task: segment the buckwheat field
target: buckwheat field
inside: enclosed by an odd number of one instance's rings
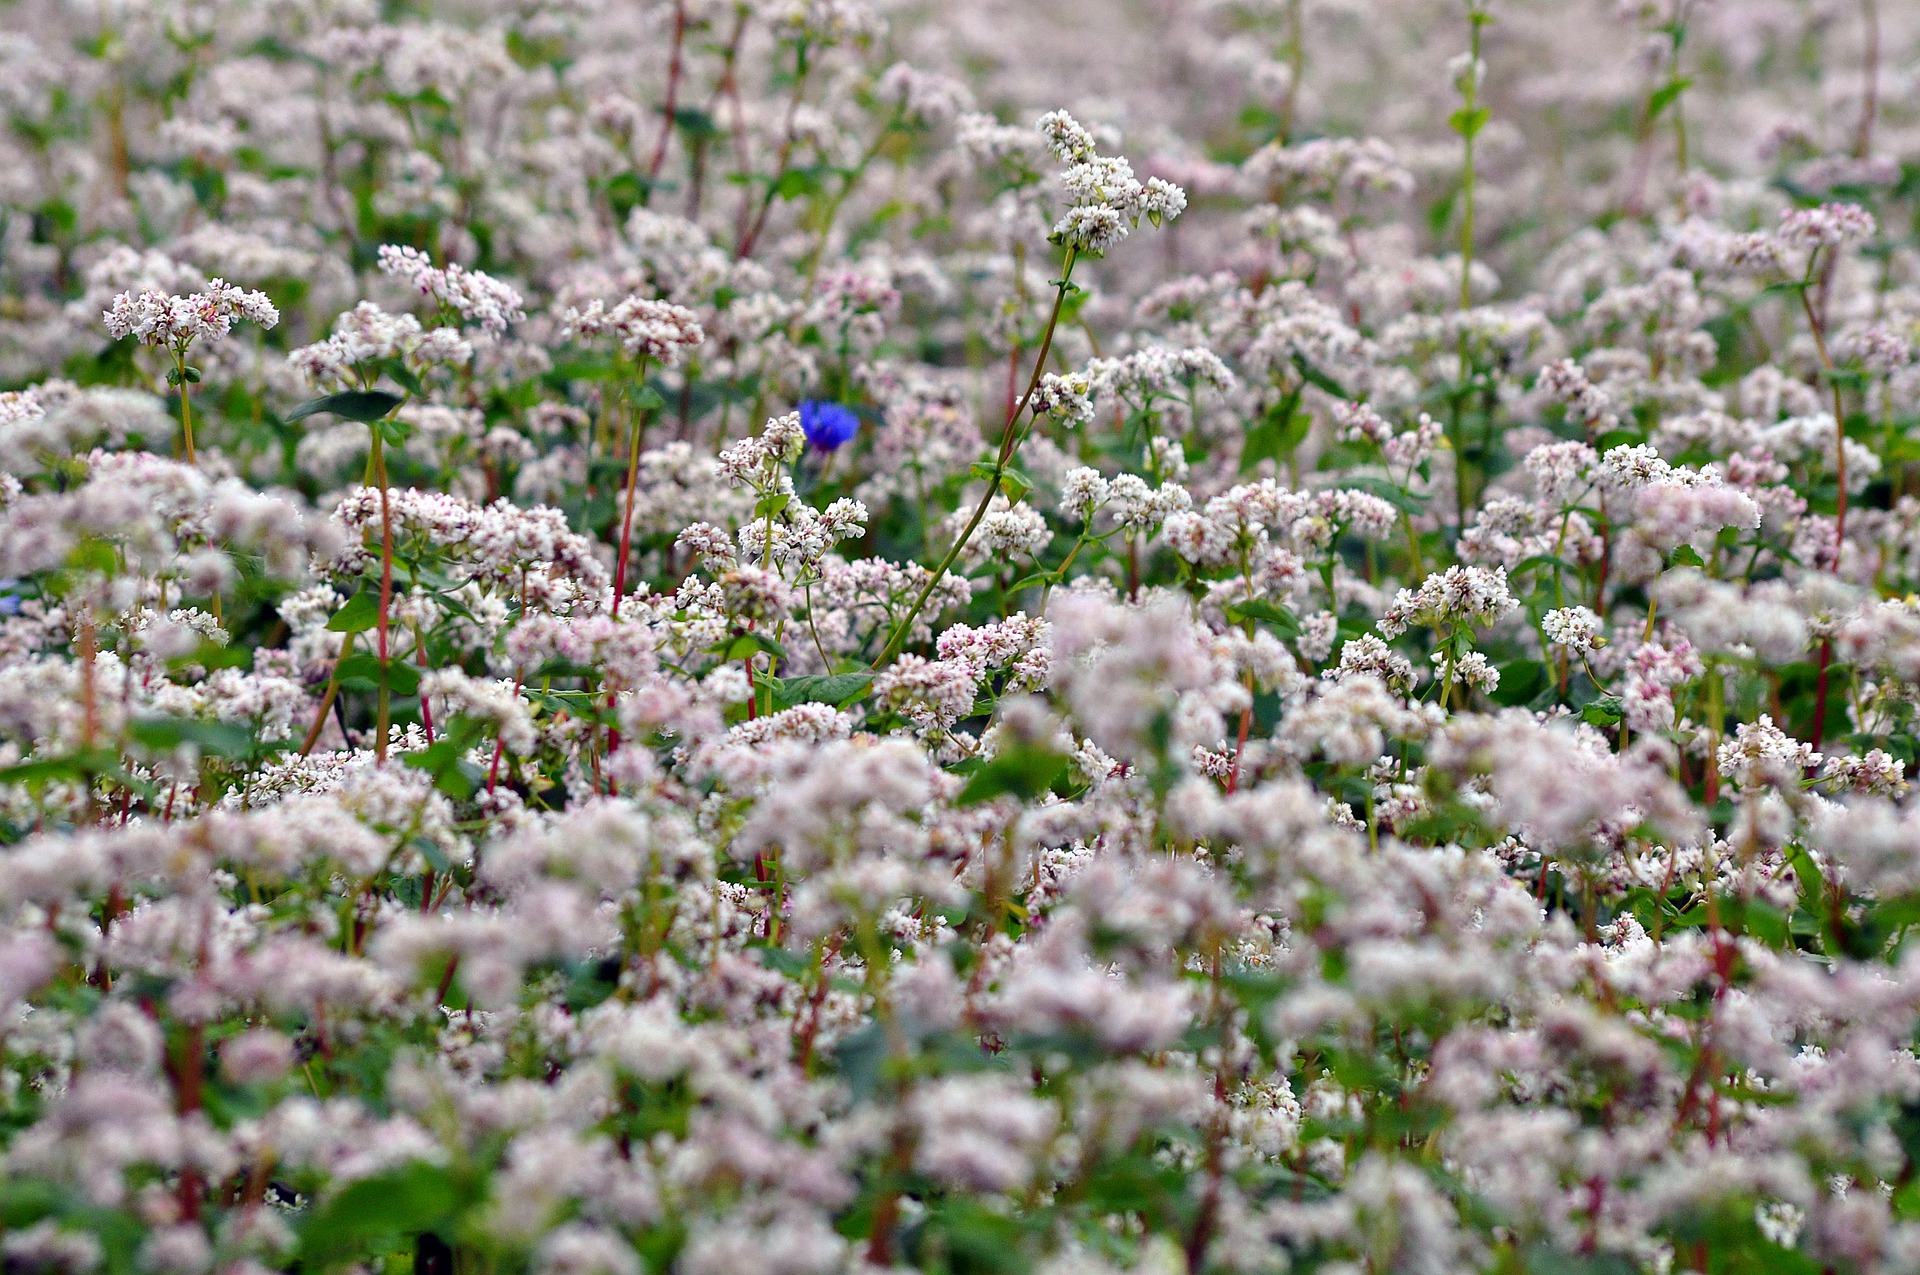
[[[1920,708],[1920,4],[1859,0],[5,0],[0,11],[0,1257],[6,1275],[1227,1275],[1836,1275],[1920,1271],[1920,805],[1910,786]]]

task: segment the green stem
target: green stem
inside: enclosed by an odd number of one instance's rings
[[[184,351],[175,351],[175,369],[180,401],[183,451],[185,462],[190,466],[197,464]]]
[[[1008,412],[999,454],[985,493],[969,521],[927,581],[906,614],[896,626],[885,647],[872,666],[876,670],[889,662],[903,647],[912,624],[987,512],[1023,436],[1014,428],[1037,387],[1047,362],[1053,337],[1069,290],[1071,274],[1077,258],[1077,248],[1068,247],[1061,276],[1056,286],[1056,297],[1026,391]]]
[[[384,761],[387,752],[390,717],[390,698],[389,635],[393,569],[393,545],[388,476],[384,458],[384,443],[376,424],[372,429],[371,460],[379,486],[382,528],[382,568],[376,629],[379,656],[382,672],[377,692],[377,712],[375,750],[376,760]]]
[[[1470,14],[1470,59],[1463,83],[1464,108],[1463,121],[1464,159],[1462,192],[1463,206],[1461,237],[1462,266],[1461,270],[1460,309],[1471,309],[1471,267],[1473,263],[1475,220],[1475,142],[1478,126],[1475,116],[1478,110],[1478,80],[1482,42],[1482,29],[1488,17],[1476,10]]]
[[[629,394],[628,410],[632,419],[629,440],[629,450],[625,492],[625,504],[611,611],[612,618],[618,619],[621,598],[624,594],[631,547],[631,532],[642,431],[648,409],[634,410]],[[642,359],[636,378],[643,388],[645,384],[646,361]]]

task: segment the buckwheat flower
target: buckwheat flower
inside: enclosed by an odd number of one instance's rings
[[[812,744],[849,738],[854,727],[854,719],[848,714],[824,704],[810,703],[734,725],[727,733],[726,745],[760,748],[773,741],[786,740]],[[749,688],[744,675],[736,665],[730,664],[708,676],[709,684],[723,671],[732,673],[739,679],[737,695],[720,697],[730,702],[740,702],[748,698]]]
[[[1793,209],[1783,214],[1776,233],[1783,243],[1812,251],[1822,247],[1837,247],[1871,238],[1877,232],[1877,224],[1871,213],[1855,204],[1827,203],[1811,209]]]
[[[1414,682],[1414,668],[1410,660],[1390,647],[1375,634],[1365,634],[1344,644],[1337,668],[1327,675],[1330,680],[1337,682],[1359,677],[1373,677],[1392,689],[1404,693],[1412,689]]]
[[[1179,216],[1186,209],[1187,197],[1183,188],[1157,177],[1150,177],[1146,182],[1140,201],[1143,212],[1152,224],[1156,227]]]
[[[1172,348],[1164,346],[1151,346],[1117,358],[1089,360],[1086,370],[1092,393],[1096,395],[1112,394],[1148,398],[1163,394],[1184,394],[1189,384],[1204,384],[1220,390],[1232,389],[1238,379],[1214,351],[1201,347]]]
[[[1252,676],[1257,689],[1264,691],[1293,690],[1303,681],[1297,663],[1291,652],[1271,633],[1259,628],[1251,639],[1237,629],[1229,629],[1220,637],[1225,650],[1239,672]]]
[[[1752,791],[1765,787],[1797,790],[1804,775],[1825,760],[1810,744],[1794,739],[1774,724],[1770,714],[1761,714],[1755,722],[1739,724],[1733,737],[1720,744],[1715,756],[1716,765],[1723,779],[1742,791]]]
[[[1091,157],[1096,147],[1092,135],[1065,110],[1056,110],[1044,114],[1038,122],[1038,127],[1052,152],[1063,162],[1075,163]]]
[[[981,670],[970,661],[955,658],[930,661],[907,652],[896,659],[873,683],[874,701],[899,714],[923,730],[946,730],[973,712],[978,694]]]
[[[926,126],[939,126],[972,109],[973,95],[966,85],[949,77],[926,71],[902,62],[895,64],[882,73],[875,87],[876,96],[897,106],[905,117]]]
[[[533,751],[537,737],[529,707],[517,691],[512,680],[481,681],[456,668],[433,669],[420,677],[420,696],[438,702],[441,715],[464,716],[492,725],[503,748],[519,756]]]
[[[955,126],[955,139],[961,151],[974,163],[982,166],[1009,160],[1018,160],[1025,169],[1036,166],[1047,143],[1027,128],[1002,124],[991,115],[976,112],[960,115]]]
[[[1324,662],[1331,654],[1338,635],[1338,618],[1332,611],[1319,611],[1301,618],[1301,633],[1296,644],[1301,654],[1314,663]],[[1411,677],[1411,667],[1409,663],[1407,676]]]
[[[941,659],[962,661],[975,670],[978,677],[1004,670],[1013,674],[1008,683],[1009,690],[1038,690],[1046,684],[1051,664],[1050,641],[1052,626],[1046,621],[1018,613],[1002,621],[978,627],[961,624],[954,625],[940,635],[936,644]]]
[[[79,1057],[88,1067],[139,1075],[151,1074],[159,1069],[164,1053],[164,1039],[159,1027],[133,1004],[117,1000],[100,1007],[82,1026],[76,1044]]]
[[[1498,671],[1483,653],[1475,651],[1459,656],[1448,669],[1449,655],[1442,650],[1431,653],[1430,660],[1443,675],[1448,674],[1449,684],[1462,684],[1489,694],[1498,688],[1500,677]]]
[[[103,316],[109,333],[118,340],[132,335],[143,344],[183,352],[196,340],[227,336],[236,322],[245,319],[267,329],[278,325],[279,313],[264,293],[242,289],[215,278],[202,291],[181,297],[152,291],[119,293]]]
[[[802,419],[798,411],[771,418],[766,422],[758,441],[774,456],[789,460],[798,456],[804,444],[806,436]]]
[[[34,389],[0,392],[0,430],[23,425],[31,425],[45,418],[46,411]]]
[[[1845,333],[1835,343],[1837,353],[1843,358],[1858,360],[1867,371],[1887,376],[1915,360],[1916,354],[1911,325],[1902,326],[1891,322],[1879,321]]]
[[[832,452],[853,439],[858,433],[860,422],[858,417],[851,409],[837,402],[817,400],[805,400],[799,405],[799,414],[802,430],[809,444],[821,451]]]
[[[1600,485],[1610,491],[1626,491],[1666,478],[1673,469],[1650,445],[1638,444],[1615,446],[1600,457],[1597,475]]]
[[[1052,538],[1052,532],[1042,515],[1025,502],[1010,505],[1003,496],[996,496],[987,513],[980,522],[975,540],[969,545],[969,556],[982,558],[995,555],[1033,556],[1043,551]]]
[[[1858,793],[1894,797],[1904,797],[1912,787],[1904,778],[1904,762],[1876,748],[1863,755],[1835,755],[1827,757],[1821,775],[1843,789]]]
[[[951,1187],[984,1191],[1010,1191],[1024,1186],[1032,1179],[1037,1154],[1054,1131],[1058,1115],[1052,1104],[1030,1095],[1026,1086],[1012,1077],[988,1073],[944,1077],[916,1086],[907,1106],[917,1131],[914,1167]]]
[[[1095,468],[1083,466],[1069,470],[1061,483],[1061,511],[1082,521],[1090,521],[1107,499],[1109,488],[1107,480]]]
[[[1089,256],[1101,257],[1128,234],[1128,228],[1125,217],[1113,208],[1103,205],[1083,205],[1071,208],[1053,227],[1050,237],[1052,241],[1063,246],[1070,246]]]
[[[884,22],[871,6],[856,0],[778,0],[766,7],[768,19],[781,39],[789,41],[809,40],[824,45],[831,45],[876,35],[885,30]]]
[[[1748,493],[1724,483],[1710,470],[1702,473],[1672,469],[1667,477],[1641,485],[1635,497],[1635,533],[1664,554],[1688,541],[1701,548],[1722,529],[1754,530],[1762,521],[1761,508]]]
[[[1748,274],[1764,276],[1777,274],[1785,268],[1785,256],[1782,243],[1775,235],[1763,232],[1754,232],[1733,236],[1725,246],[1725,257],[1730,267]]]
[[[1234,542],[1231,530],[1199,512],[1183,511],[1169,515],[1162,527],[1162,535],[1166,542],[1180,557],[1197,566],[1214,567],[1223,565],[1229,560]]]
[[[158,1227],[150,1233],[141,1246],[139,1255],[140,1269],[159,1275],[204,1275],[213,1265],[213,1248],[203,1227],[194,1223],[183,1223],[178,1225]]]
[[[1595,650],[1606,644],[1601,634],[1603,625],[1600,617],[1586,607],[1575,606],[1551,610],[1542,619],[1542,628],[1551,643],[1575,652]]]
[[[703,344],[707,336],[695,313],[686,307],[637,295],[629,296],[610,308],[596,298],[585,309],[569,308],[563,317],[562,335],[580,337],[612,336],[629,357],[644,358],[661,368],[677,367],[691,351]]]
[[[242,1085],[265,1084],[278,1079],[290,1070],[296,1061],[293,1044],[285,1035],[268,1028],[255,1028],[230,1038],[222,1043],[220,1054],[222,1072],[235,1083]]]
[[[538,1275],[641,1275],[645,1268],[632,1246],[615,1231],[578,1222],[567,1222],[557,1227],[541,1240],[534,1254],[534,1269]]]
[[[1035,417],[1047,416],[1075,425],[1090,422],[1094,416],[1088,377],[1085,373],[1058,374],[1046,373],[1035,387],[1030,403]]]
[[[1434,627],[1465,624],[1484,628],[1519,606],[1509,590],[1504,567],[1455,566],[1429,576],[1417,591],[1402,588],[1379,620],[1379,632],[1392,639],[1417,623]]]
[[[1686,638],[1677,638],[1669,642],[1644,642],[1631,650],[1626,676],[1619,691],[1629,728],[1643,734],[1671,729],[1675,721],[1674,690],[1704,673],[1705,666],[1698,652]]]
[[[1556,506],[1561,505],[1586,480],[1599,459],[1594,449],[1582,442],[1557,442],[1535,447],[1526,454],[1523,465],[1532,478],[1541,500]]]
[[[1414,428],[1397,434],[1386,440],[1382,446],[1382,453],[1388,463],[1406,472],[1414,471],[1430,459],[1444,435],[1444,426],[1429,415],[1423,412]]]
[[[850,1268],[849,1243],[819,1211],[777,1199],[757,1208],[740,1208],[713,1218],[700,1218],[690,1225],[688,1239],[674,1265],[686,1275],[744,1275],[745,1271],[768,1275],[832,1275]]]
[[[4,1255],[6,1268],[57,1275],[89,1275],[101,1265],[104,1254],[99,1240],[85,1230],[62,1230],[54,1219],[48,1218],[10,1231],[0,1243],[0,1254]]]
[[[377,258],[382,271],[406,281],[424,296],[430,297],[489,332],[502,334],[510,324],[525,319],[522,295],[513,287],[480,271],[470,271],[454,262],[443,269],[434,267],[427,254],[408,246],[388,244],[380,247]]]
[[[1145,480],[1136,474],[1124,473],[1115,477],[1108,486],[1109,502],[1120,525],[1144,524],[1153,504],[1154,492]]]
[[[1076,204],[1107,204],[1125,212],[1139,205],[1144,192],[1140,183],[1134,178],[1130,164],[1124,158],[1089,156],[1082,161],[1072,164],[1060,177],[1061,186]]]
[[[1589,380],[1584,370],[1572,359],[1562,359],[1547,365],[1540,373],[1537,384],[1550,398],[1566,407],[1570,418],[1593,430],[1604,431],[1617,423],[1618,414],[1609,396]]]
[[[1408,710],[1383,682],[1371,675],[1359,674],[1337,682],[1319,684],[1314,694],[1284,716],[1276,739],[1288,752],[1302,759],[1318,755],[1337,765],[1367,765],[1381,756],[1389,737],[1411,737],[1425,732],[1427,722],[1417,713]]]
[[[1394,426],[1369,405],[1342,400],[1333,407],[1336,437],[1343,442],[1368,441],[1382,445],[1395,434]]]

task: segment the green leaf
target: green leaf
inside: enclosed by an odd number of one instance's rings
[[[415,373],[400,358],[392,358],[383,361],[380,366],[383,372],[415,396],[423,395],[425,391],[423,384]]]
[[[1465,139],[1471,140],[1482,130],[1491,117],[1490,108],[1480,107],[1472,110],[1463,108],[1454,112],[1449,116],[1448,123],[1450,128]]]
[[[342,685],[355,690],[374,690],[384,685],[393,693],[404,696],[417,694],[420,677],[419,670],[413,665],[398,659],[382,661],[375,654],[363,652],[352,654],[339,662],[337,676]]]
[[[1342,477],[1339,484],[1342,488],[1361,491],[1379,498],[1408,513],[1420,513],[1424,509],[1426,498],[1412,493],[1388,479],[1375,475],[1355,474]]]
[[[1228,619],[1236,623],[1248,620],[1262,621],[1271,624],[1283,638],[1292,638],[1300,633],[1300,623],[1290,610],[1268,599],[1251,599],[1230,604],[1224,609]]]
[[[466,718],[457,718],[448,733],[427,748],[404,755],[402,759],[407,766],[425,771],[433,776],[437,789],[458,800],[471,796],[485,776],[463,758],[481,734],[479,725]]]
[[[771,679],[775,704],[782,709],[804,703],[823,703],[839,707],[865,697],[874,678],[870,670],[826,675],[814,675],[784,679]]]
[[[378,598],[376,593],[368,588],[362,588],[351,597],[329,620],[326,626],[327,630],[339,633],[359,633],[375,628],[378,622]]]
[[[63,756],[21,763],[0,770],[0,784],[32,784],[58,780],[87,780],[96,775],[120,772],[119,760],[110,750],[97,748]]]
[[[773,184],[770,192],[773,198],[788,200],[819,193],[822,187],[818,172],[811,169],[792,169],[783,172]]]
[[[1035,485],[1030,477],[1015,467],[1009,466],[998,473],[1000,489],[1010,502],[1018,503]],[[996,477],[994,464],[984,461],[975,461],[970,468],[970,476],[991,484]]]
[[[1681,94],[1693,84],[1692,77],[1678,77],[1659,88],[1650,96],[1648,106],[1648,122],[1655,120],[1670,106],[1677,101]]]
[[[772,638],[752,631],[745,631],[723,640],[709,649],[720,655],[723,661],[741,660],[758,653],[765,653],[780,659],[786,658],[784,647]]]
[[[1293,360],[1295,367],[1306,381],[1327,393],[1342,399],[1347,399],[1351,397],[1345,388],[1324,372],[1318,369],[1295,353]]]
[[[725,130],[710,113],[702,109],[690,107],[680,107],[673,112],[673,120],[676,127],[691,139],[711,138],[724,135]]]
[[[1271,459],[1277,462],[1291,454],[1306,437],[1311,428],[1312,419],[1309,414],[1295,410],[1297,396],[1290,397],[1269,408],[1263,415],[1261,421],[1248,430],[1240,461],[1240,473],[1249,472],[1260,460]]]
[[[1508,573],[1512,579],[1533,571],[1556,567],[1571,571],[1578,571],[1578,565],[1567,560],[1551,554],[1538,554],[1523,559]]]
[[[1683,543],[1673,550],[1668,556],[1667,562],[1669,567],[1687,566],[1698,567],[1704,567],[1705,563],[1698,551],[1694,549],[1692,545]]]
[[[888,1054],[887,1037],[880,1023],[871,1022],[841,1038],[834,1048],[837,1076],[848,1088],[856,1102],[871,1097],[879,1088]]]
[[[1048,791],[1065,774],[1069,764],[1067,757],[1050,749],[1032,744],[1018,743],[1006,748],[981,766],[958,796],[956,804],[962,807],[976,805],[1006,794],[1014,795],[1025,801],[1031,801]]]
[[[331,394],[308,400],[294,408],[284,419],[289,423],[326,412],[348,420],[370,423],[384,418],[403,401],[401,397],[385,391],[363,391],[357,390]]]
[[[1584,707],[1581,714],[1583,720],[1589,724],[1598,727],[1606,727],[1618,724],[1624,717],[1624,706],[1620,697],[1608,695],[1600,697]]]
[[[1489,698],[1505,707],[1523,705],[1534,699],[1550,682],[1550,675],[1546,666],[1538,660],[1518,659],[1498,666],[1499,684]]]
[[[1641,1269],[1637,1263],[1622,1255],[1606,1253],[1574,1254],[1541,1243],[1527,1250],[1524,1269],[1530,1275],[1633,1275]]]
[[[252,752],[255,742],[252,731],[242,724],[187,718],[155,716],[135,718],[128,725],[128,736],[130,740],[153,752],[168,752],[185,744],[193,744],[204,754],[225,757],[243,757]]]
[[[665,401],[661,394],[651,385],[643,385],[633,392],[631,397],[632,407],[639,411],[649,411],[659,409],[665,405]]]
[[[314,1210],[298,1231],[303,1264],[311,1268],[358,1257],[379,1247],[380,1241],[436,1230],[451,1221],[469,1203],[472,1193],[444,1167],[416,1160],[394,1169],[356,1182]]]

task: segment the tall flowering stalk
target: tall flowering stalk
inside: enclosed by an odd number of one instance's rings
[[[926,602],[987,515],[1031,422],[1022,423],[1042,384],[1053,340],[1069,295],[1076,290],[1072,282],[1073,268],[1082,257],[1101,258],[1145,217],[1156,227],[1185,210],[1185,192],[1157,177],[1137,182],[1126,160],[1098,156],[1092,135],[1066,112],[1056,111],[1044,116],[1038,125],[1055,157],[1068,165],[1059,183],[1073,203],[1055,225],[1050,241],[1064,248],[1060,277],[1053,282],[1055,298],[1042,331],[1038,352],[1025,391],[1008,406],[995,459],[986,476],[986,489],[971,515],[923,587],[894,626],[873,667],[884,667],[899,653]]]
[[[1486,68],[1482,59],[1483,29],[1493,20],[1482,0],[1468,0],[1467,14],[1469,41],[1468,52],[1454,63],[1454,84],[1461,96],[1461,106],[1449,117],[1449,126],[1461,137],[1463,148],[1460,193],[1460,258],[1459,308],[1469,310],[1473,304],[1472,275],[1476,236],[1476,140],[1491,117],[1491,112],[1479,102]]]
[[[172,364],[167,373],[167,383],[178,390],[181,452],[189,466],[197,463],[188,385],[201,381],[201,370],[186,361],[196,341],[212,342],[228,335],[236,322],[244,319],[266,329],[278,325],[279,312],[263,292],[242,289],[215,277],[203,290],[180,297],[152,290],[119,293],[103,316],[108,332],[116,339],[134,338],[142,345],[165,350]]]
[[[611,613],[617,618],[626,587],[641,448],[646,420],[663,403],[658,393],[645,383],[649,365],[672,369],[707,339],[695,314],[682,306],[634,295],[624,299],[610,308],[597,299],[584,308],[569,309],[562,320],[565,335],[588,338],[609,337],[631,365],[631,372],[622,369],[623,393],[629,419],[624,496]]]

